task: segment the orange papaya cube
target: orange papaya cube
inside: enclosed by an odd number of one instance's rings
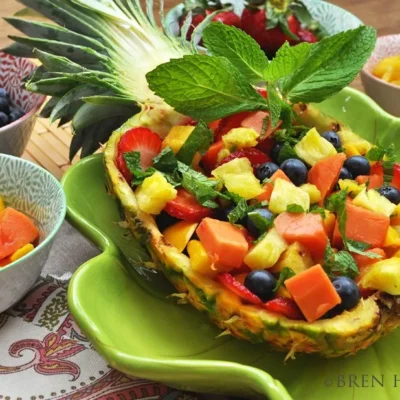
[[[208,255],[219,271],[228,271],[242,266],[243,260],[249,248],[248,243],[242,231],[238,228],[228,222],[222,221],[210,218],[205,218],[199,225],[196,231],[201,243],[205,249]]]
[[[334,187],[337,182],[346,157],[344,153],[338,153],[338,154],[318,162],[311,168],[308,174],[308,183],[315,185],[321,193],[322,202],[326,196],[331,193]]]
[[[290,244],[295,242],[299,242],[306,246],[314,259],[319,259],[323,257],[328,241],[328,237],[326,233],[322,218],[320,214],[292,213],[284,212],[276,217],[274,223],[279,234]]]
[[[265,201],[265,200],[269,201],[274,187],[273,183],[266,183],[263,187],[264,192],[257,196],[256,199],[260,201]],[[270,181],[274,182],[278,179],[282,179],[286,181],[291,182],[290,178],[288,178],[286,174],[280,169],[279,169],[271,176]]]
[[[328,276],[323,269],[320,264],[318,264],[290,278],[285,281],[285,286],[309,323],[317,320],[337,305],[341,303],[341,300]]]
[[[38,229],[31,220],[31,219],[22,213],[12,208],[8,207],[1,212],[0,213],[0,260],[5,258],[24,246],[35,241],[39,235]]]
[[[375,174],[371,174],[373,175],[361,175],[359,176],[355,179],[359,185],[369,182],[368,189],[375,189],[379,188],[384,185],[383,184],[384,182],[383,175]]]
[[[346,238],[366,243],[375,248],[379,248],[383,246],[390,223],[390,218],[382,214],[371,211],[354,205],[350,202],[346,202],[346,211],[347,215],[346,226]],[[338,223],[337,221],[333,235],[332,242],[333,247],[341,247],[342,239],[338,227]]]

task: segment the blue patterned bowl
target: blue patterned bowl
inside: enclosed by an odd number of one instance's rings
[[[66,200],[62,187],[55,177],[42,168],[28,161],[8,155],[0,154],[0,196],[4,199],[6,204],[28,215],[38,226],[40,233],[40,241],[38,246],[30,253],[24,257],[0,269],[0,312],[4,311],[20,299],[29,289],[41,273],[43,267],[47,260],[54,239],[64,219],[66,211]]]
[[[310,12],[313,18],[322,24],[330,36],[346,30],[354,29],[363,24],[357,17],[348,11],[337,6],[321,0],[302,0]],[[184,6],[182,2],[170,10],[166,17],[166,25],[174,36],[179,36],[179,24],[178,20],[182,13]],[[240,16],[242,14],[244,7],[244,0],[224,0],[221,2],[232,4],[235,13]]]

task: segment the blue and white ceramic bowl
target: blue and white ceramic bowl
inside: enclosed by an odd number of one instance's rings
[[[314,19],[321,23],[321,25],[325,28],[329,35],[333,35],[346,30],[354,29],[363,24],[362,21],[348,11],[337,6],[321,0],[302,0],[307,7]],[[179,19],[182,14],[184,6],[182,2],[170,10],[166,17],[166,25],[174,36],[179,36]],[[234,12],[239,16],[242,14],[244,6],[244,0],[223,0],[223,3],[229,3],[233,5]]]
[[[40,232],[40,240],[38,245],[33,251],[22,258],[0,269],[0,312],[4,311],[18,301],[28,291],[40,274],[46,262],[56,234],[61,226],[66,214],[66,199],[62,187],[55,177],[42,168],[28,161],[8,155],[0,154],[0,196],[5,200],[6,204],[24,213],[31,218],[38,227]]]

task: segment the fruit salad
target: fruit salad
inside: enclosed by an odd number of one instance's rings
[[[400,86],[400,56],[393,56],[382,59],[373,70],[373,74],[377,77],[387,82],[395,85]]]
[[[292,45],[296,45],[303,42],[314,43],[321,39],[326,34],[323,27],[313,19],[304,2],[291,0],[285,1],[261,0],[248,0],[240,16],[233,11],[230,4],[224,4],[219,0],[185,0],[182,14],[179,19],[179,25],[182,33],[185,23],[190,23],[186,33],[187,40],[192,39],[197,33],[196,28],[208,18],[214,21],[242,29],[255,40],[267,54],[273,56],[286,41]]]
[[[1,197],[0,198],[0,268],[6,266],[28,254],[33,250],[39,237],[39,230],[31,220],[29,217],[11,207],[6,207]]]

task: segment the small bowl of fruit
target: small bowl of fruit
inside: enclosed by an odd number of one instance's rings
[[[0,154],[0,313],[7,309],[19,300],[30,288],[40,274],[47,260],[54,239],[64,219],[66,211],[66,200],[62,187],[55,177],[40,167],[23,159],[3,154]]]
[[[361,73],[362,81],[367,94],[372,98],[385,110],[391,114],[396,116],[400,116],[400,34],[380,37],[378,38],[375,49],[366,65],[364,67]]]
[[[27,59],[13,56],[0,52],[0,153],[10,154],[16,156],[21,156],[26,146],[32,132],[36,119],[37,113],[45,100],[45,96],[26,91],[23,87],[23,83],[24,79],[31,75],[36,68],[35,64]]]

